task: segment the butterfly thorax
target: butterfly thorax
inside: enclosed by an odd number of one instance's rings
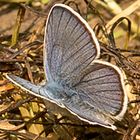
[[[70,88],[64,87],[56,82],[51,82],[41,87],[40,92],[41,95],[44,94],[51,100],[52,100],[56,102],[61,106],[63,106],[63,101],[65,101],[70,100],[73,95],[74,97],[75,92],[74,91],[69,89]]]

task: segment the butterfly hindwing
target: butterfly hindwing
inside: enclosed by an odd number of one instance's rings
[[[75,86],[74,84],[73,90],[77,92],[76,93],[69,101],[69,103],[66,99],[66,103],[64,100],[64,105],[75,114],[76,114],[81,118],[91,123],[96,124],[96,123],[101,125],[113,127],[113,123],[117,120],[121,120],[127,108],[127,100],[125,91],[124,86],[122,81],[124,80],[120,70],[116,67],[115,66],[110,64],[110,63],[99,61],[101,60],[96,60],[92,65],[88,66],[86,70],[82,74],[80,77],[79,81]]]

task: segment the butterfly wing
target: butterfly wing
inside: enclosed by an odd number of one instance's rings
[[[127,108],[127,101],[126,90],[124,87],[124,81],[123,76],[121,72],[118,68],[113,65],[109,63],[100,61],[101,60],[96,60],[92,65],[88,66],[88,67],[81,75],[78,83],[73,86],[73,91],[76,91],[76,94],[72,94],[74,95],[68,100],[63,101],[63,103],[72,113],[77,115],[79,118],[92,124],[100,124],[100,125],[114,129],[113,123],[117,120],[121,120]]]
[[[45,97],[40,94],[40,90],[41,86],[37,85],[36,85],[32,83],[31,82],[19,77],[12,74],[7,74],[5,75],[7,78],[8,79],[15,84],[21,88],[27,91],[33,95],[37,96],[38,97],[45,98],[46,100],[46,97]]]
[[[77,77],[81,71],[87,67],[93,60],[99,56],[99,45],[97,40],[92,30],[84,19],[77,13],[69,7],[62,4],[56,4],[52,9],[49,15],[48,20],[46,26],[44,54],[44,65],[46,73],[46,77],[48,78],[48,81],[51,80],[58,82],[63,82],[68,85],[70,86],[73,82],[77,82],[76,81],[75,77]]]

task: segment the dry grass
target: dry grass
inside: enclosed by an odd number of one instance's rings
[[[121,140],[129,140],[140,139],[140,95],[140,28],[139,30],[140,22],[140,0],[135,1],[127,0],[120,1],[120,0],[113,1],[107,0],[95,0],[91,2],[90,0],[67,0],[63,1],[59,0],[50,0],[45,4],[40,1],[14,0],[2,0],[0,3],[0,75],[0,139],[5,140],[56,140],[60,139],[65,140]],[[131,91],[128,95],[129,99],[129,103],[128,110],[121,124],[118,124],[119,128],[119,133],[102,127],[89,125],[82,122],[73,116],[69,116],[67,111],[47,102],[45,102],[41,99],[30,96],[29,94],[15,86],[4,77],[4,73],[13,73],[31,81],[36,84],[40,83],[44,79],[43,64],[43,47],[44,29],[45,23],[49,10],[55,2],[68,4],[69,5],[82,15],[95,30],[96,33],[101,45],[101,58],[117,65],[123,69],[127,77],[126,83],[129,83],[131,87]],[[64,116],[62,112],[66,112],[66,116]],[[96,27],[97,23],[100,23]]]

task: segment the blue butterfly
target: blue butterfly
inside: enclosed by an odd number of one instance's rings
[[[120,121],[123,117],[126,111],[128,99],[127,100],[126,89],[124,83],[124,78],[122,73],[120,69],[110,63],[99,60],[98,59],[100,55],[100,47],[97,39],[93,31],[88,24],[79,14],[69,7],[65,5],[61,4],[55,4],[50,11],[47,21],[45,30],[44,49],[44,69],[46,76],[47,83],[42,86],[35,85],[28,81],[11,74],[7,74],[7,78],[22,88],[29,91],[32,94],[36,96],[41,97],[54,103],[62,107],[64,107],[73,114],[77,116],[82,120],[91,124],[97,124],[112,129],[116,129],[116,126],[114,125],[115,121]]]

